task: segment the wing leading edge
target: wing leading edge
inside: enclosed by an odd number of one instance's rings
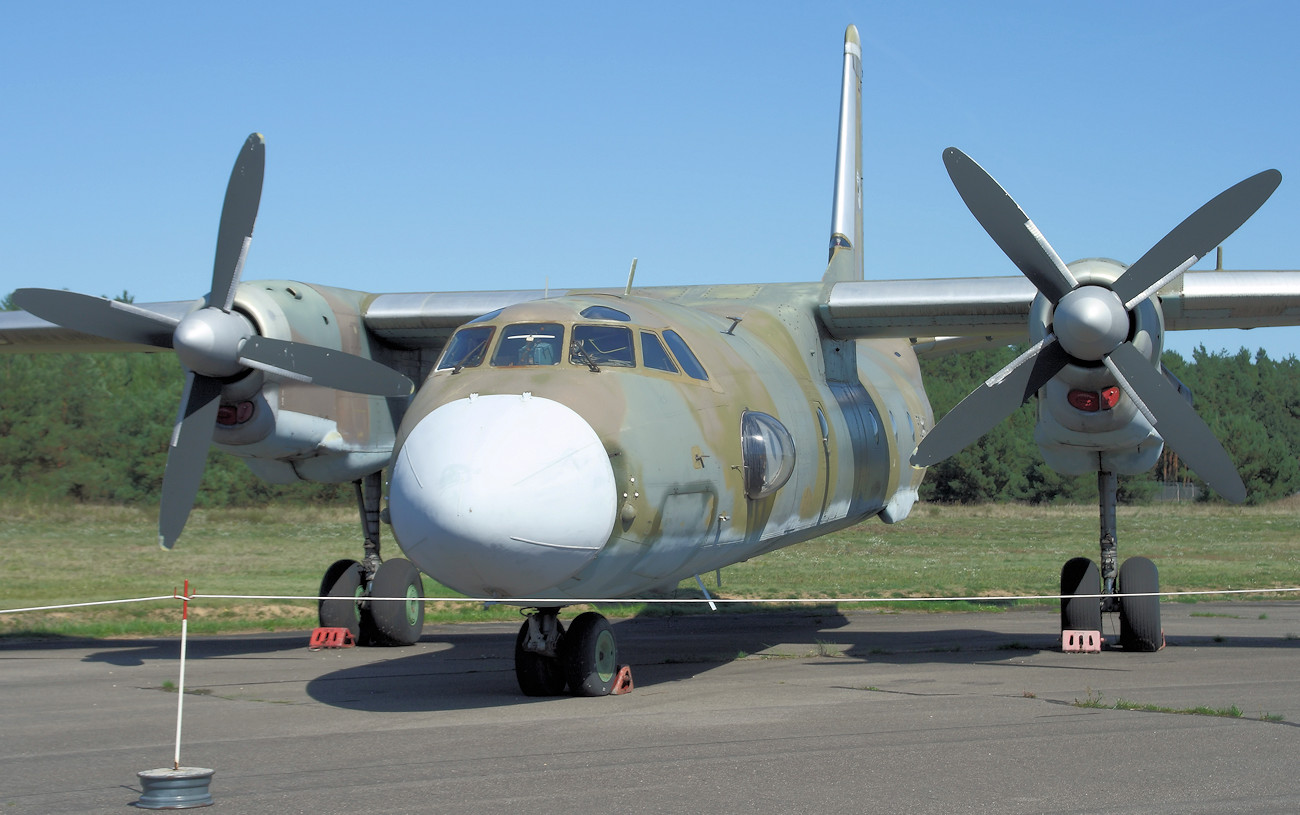
[[[1009,276],[906,280],[838,281],[827,288],[819,309],[828,332],[839,339],[911,338],[921,353],[939,353],[1028,340],[1027,325],[1035,290],[1026,278]],[[1168,330],[1300,326],[1300,271],[1213,271],[1190,271],[1158,293]],[[386,343],[407,348],[440,348],[456,328],[481,315],[509,305],[570,293],[566,291],[513,290],[503,291],[397,293],[374,295],[363,311],[366,328]],[[111,341],[49,323],[23,311],[0,312],[0,353],[117,352],[157,350],[145,346]],[[695,289],[727,289],[727,285],[635,289],[636,295],[676,299]],[[146,308],[181,318],[199,304],[193,301],[146,304]]]
[[[839,339],[911,338],[923,355],[965,350],[988,345],[1028,341],[1028,322],[1036,288],[1024,277],[976,277],[966,278],[840,282],[830,287],[821,306],[821,317],[829,332]],[[1163,308],[1166,330],[1300,326],[1300,271],[1246,271],[1216,270],[1188,272],[1156,294]]]

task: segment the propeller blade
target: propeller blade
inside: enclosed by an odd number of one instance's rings
[[[1246,489],[1230,457],[1203,420],[1168,381],[1132,343],[1126,342],[1114,349],[1103,361],[1114,375],[1123,391],[1132,399],[1162,437],[1179,455],[1185,464],[1229,502],[1239,503],[1246,498]]]
[[[928,466],[957,453],[989,431],[1023,404],[1070,362],[1070,357],[1060,346],[1053,335],[1048,335],[1006,366],[960,402],[924,437],[911,459],[913,466]]]
[[[23,288],[12,293],[15,303],[33,315],[53,323],[104,338],[124,342],[142,344],[160,348],[172,348],[172,333],[179,321],[130,304],[69,291],[37,288]]]
[[[383,364],[351,354],[303,343],[285,341],[259,336],[252,336],[240,348],[240,363],[292,379],[350,392],[397,397],[409,395],[414,387],[408,378]]]
[[[988,234],[1020,270],[1051,303],[1056,304],[1061,297],[1077,286],[1077,281],[1038,229],[1011,197],[979,164],[953,146],[943,153],[944,162],[953,183],[968,208]]]
[[[1112,287],[1128,309],[1145,299],[1219,245],[1241,226],[1265,203],[1281,182],[1281,174],[1276,170],[1267,170],[1244,180],[1224,191],[1201,207],[1171,231],[1120,276]]]
[[[219,380],[187,371],[181,406],[171,438],[163,481],[159,525],[159,543],[163,548],[172,549],[185,526],[199,488],[209,448],[214,432],[222,385]]]
[[[242,271],[258,212],[265,168],[265,141],[261,133],[253,133],[247,139],[240,152],[229,179],[220,221],[211,288],[207,305],[229,312]]]

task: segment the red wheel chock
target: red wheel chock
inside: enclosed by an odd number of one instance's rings
[[[309,650],[318,650],[324,648],[343,648],[355,646],[356,642],[350,630],[342,627],[319,627],[313,630],[309,645]]]
[[[624,665],[618,667],[618,671],[610,695],[619,695],[630,693],[634,688],[630,666]]]
[[[1062,630],[1062,650],[1067,653],[1100,653],[1103,640],[1100,631],[1070,630]]]

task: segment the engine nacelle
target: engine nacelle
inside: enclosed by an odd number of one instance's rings
[[[300,480],[334,483],[356,480],[387,465],[392,452],[398,415],[407,400],[391,406],[385,397],[351,393],[279,378],[255,369],[225,384],[213,442],[221,449],[243,459],[257,476],[271,483],[289,483]],[[240,284],[232,309],[249,319],[260,336],[310,344],[373,359],[372,339],[365,331],[360,313],[365,293],[286,281],[252,281]]]
[[[1119,473],[1140,473],[1153,468],[1162,450],[1163,442],[1150,423],[1120,387],[1111,371],[1100,362],[1091,365],[1069,364],[1038,392],[1038,420],[1034,436],[1047,464],[1062,474],[1077,475],[1094,473],[1101,469]],[[1158,302],[1153,296],[1133,308],[1129,336],[1134,344],[1157,368],[1159,364],[1165,322]],[[1069,264],[1069,269],[1081,285],[1095,284],[1109,287],[1128,267],[1110,259],[1086,259]],[[1030,309],[1030,338],[1036,343],[1050,331],[1053,318],[1053,305],[1039,293]]]

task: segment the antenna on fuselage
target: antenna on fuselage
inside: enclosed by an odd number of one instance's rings
[[[627,282],[625,289],[624,296],[630,296],[637,264],[637,258],[633,258],[629,272]]]

